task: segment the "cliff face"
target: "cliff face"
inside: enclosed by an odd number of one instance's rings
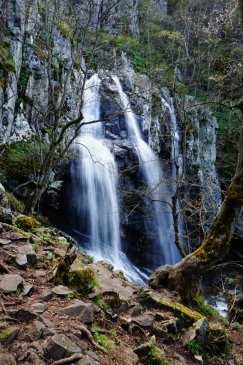
[[[6,25],[6,41],[2,44],[13,67],[1,71],[0,104],[0,125],[2,145],[36,137],[49,145],[48,101],[51,97],[50,88],[60,89],[65,82],[65,99],[64,123],[77,116],[80,103],[80,99],[90,46],[89,41],[92,37],[92,27],[83,30],[91,32],[85,45],[85,52],[80,49],[70,36],[71,30],[66,20],[67,10],[65,1],[60,2],[57,10],[58,16],[53,24],[54,9],[50,8],[49,15],[44,10],[42,2],[35,0],[30,2],[22,0],[13,0],[8,3]],[[114,154],[121,173],[120,183],[123,221],[123,231],[127,247],[134,247],[131,242],[140,242],[140,248],[146,245],[144,218],[147,214],[140,209],[130,213],[135,204],[144,197],[144,187],[141,181],[139,169],[132,167],[139,161],[136,152],[128,137],[123,114],[116,111],[123,109],[111,79],[112,73],[118,75],[124,90],[128,96],[131,106],[139,121],[145,138],[153,149],[162,159],[166,173],[171,170],[171,159],[174,134],[170,110],[163,105],[162,99],[163,93],[161,88],[165,85],[153,82],[146,76],[135,71],[125,53],[115,46],[105,47],[103,42],[104,52],[95,54],[95,61],[90,65],[89,76],[96,71],[102,81],[101,92],[102,114],[111,118],[104,125],[107,144]],[[182,181],[181,198],[185,213],[189,220],[189,228],[198,223],[202,210],[205,217],[205,228],[217,212],[221,201],[219,185],[214,165],[216,152],[215,132],[217,123],[211,112],[202,106],[196,106],[196,101],[190,97],[186,97],[184,102],[177,96],[173,101],[177,118],[179,138],[179,155],[183,162],[183,176],[173,176],[173,185],[177,185],[177,178]],[[100,25],[102,36],[113,36],[128,30],[132,36],[139,36],[138,13],[138,1],[125,1]],[[59,194],[55,180],[63,180],[62,164],[55,168],[46,197],[47,203],[54,210],[59,207],[58,201],[62,200]],[[157,1],[158,11],[167,12],[166,1]],[[91,16],[96,19],[99,14],[97,6]],[[74,8],[86,19],[84,15],[74,1]],[[73,133],[71,128],[64,139],[68,140]],[[26,188],[20,193],[25,196],[31,192]],[[171,102],[169,90],[164,98]],[[19,181],[11,182],[12,187],[17,186]],[[134,251],[129,253],[134,257],[138,254]],[[129,222],[123,218],[129,215]],[[195,206],[195,211],[191,208],[191,204]],[[104,6],[101,12],[107,11]],[[195,237],[200,230],[199,225]],[[111,43],[115,40],[108,38]],[[183,117],[185,110],[187,117]],[[68,161],[63,165],[68,166]],[[194,243],[199,243],[196,238]]]

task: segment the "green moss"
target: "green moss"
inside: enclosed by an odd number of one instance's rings
[[[22,65],[18,82],[18,96],[17,103],[18,105],[26,99],[26,92],[27,86],[29,79],[30,75],[32,74],[32,70],[26,65]]]
[[[140,359],[143,364],[156,365],[170,365],[165,357],[164,352],[160,349],[157,346],[153,345],[148,353],[140,358]]]
[[[16,73],[16,67],[13,59],[11,53],[10,55],[9,47],[7,43],[0,43],[0,69],[7,73],[12,72]]]
[[[96,277],[95,273],[92,269],[88,268],[84,268],[84,269],[73,270],[69,272],[68,277],[68,284],[73,287],[77,290],[84,295],[86,295],[94,289],[97,285]]]
[[[1,327],[0,330],[0,342],[4,342],[11,331],[11,329],[7,327]]]
[[[30,216],[22,215],[18,215],[15,221],[16,226],[24,230],[31,231],[38,227],[39,225],[39,223],[34,217]]]
[[[58,29],[63,36],[67,38],[70,38],[72,34],[72,30],[70,26],[67,21],[59,19],[56,24]]]
[[[7,199],[12,211],[15,212],[19,213],[23,213],[24,209],[24,204],[13,195],[15,194],[8,192],[6,192],[6,195]]]
[[[200,313],[193,310],[188,307],[187,307],[180,303],[174,302],[168,299],[162,298],[161,297],[160,302],[161,304],[171,309],[172,309],[179,314],[184,316],[194,322],[204,317],[200,314]]]
[[[186,345],[187,350],[191,353],[194,354],[201,354],[203,350],[202,351],[202,347],[201,345],[197,339],[192,339],[194,340],[189,341]]]

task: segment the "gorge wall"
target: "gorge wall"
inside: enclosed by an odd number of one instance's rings
[[[122,252],[138,267],[148,273],[161,263],[166,263],[154,242],[157,234],[149,207],[154,205],[154,196],[148,193],[148,185],[142,175],[137,149],[129,133],[126,123],[126,110],[113,76],[117,76],[126,95],[144,140],[159,158],[159,163],[163,171],[163,184],[169,192],[169,198],[166,202],[169,214],[173,211],[172,197],[176,196],[176,215],[180,230],[181,242],[187,252],[201,241],[218,210],[221,202],[221,192],[215,168],[217,122],[211,111],[190,96],[183,97],[174,93],[163,85],[136,71],[126,54],[119,48],[110,46],[109,50],[102,51],[102,57],[97,57],[96,62],[92,64],[88,73],[89,80],[96,72],[101,82],[99,93],[104,143],[115,158],[119,173],[118,181],[121,230]],[[49,139],[48,101],[50,97],[50,86],[58,88],[67,78],[64,123],[78,115],[84,79],[84,70],[87,66],[86,57],[70,39],[69,34],[70,30],[64,22],[51,24],[52,10],[48,18],[40,1],[11,0],[8,4],[6,14],[7,33],[6,38],[7,42],[1,44],[5,59],[5,66],[0,73],[0,118],[1,144],[3,149],[7,146],[25,140],[37,139],[47,145],[51,143]],[[75,235],[70,212],[70,166],[75,156],[69,153],[53,167],[49,187],[43,198],[43,209],[55,223]],[[138,9],[138,1],[124,1],[121,7],[102,26],[104,31],[112,35],[129,31],[132,36],[139,36]],[[7,179],[6,185],[12,190],[22,183],[36,178],[32,176],[25,176],[24,181],[15,176]],[[31,185],[24,185],[15,192],[24,200],[31,192]],[[51,60],[45,37],[47,30],[44,24],[50,26],[52,51]],[[155,3],[161,13],[167,11],[167,1],[160,1]],[[69,129],[63,143],[74,136],[74,129]],[[66,3],[62,0],[58,9],[59,13],[65,12]],[[161,194],[159,200],[166,200],[168,196]],[[177,142],[177,156],[173,153]],[[126,19],[120,23],[116,19]],[[176,122],[176,128],[173,122],[173,117]]]

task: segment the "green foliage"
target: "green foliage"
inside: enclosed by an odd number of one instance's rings
[[[212,105],[212,109],[216,118],[218,122],[217,139],[217,155],[216,166],[218,170],[221,179],[224,185],[228,185],[234,174],[235,170],[238,152],[238,146],[237,142],[239,139],[240,115],[240,112],[235,111],[235,112],[219,103]],[[222,155],[224,157],[222,160]]]
[[[86,295],[94,289],[97,285],[97,281],[95,273],[92,269],[88,268],[84,268],[84,269],[73,270],[68,273],[68,284],[71,286],[76,288],[81,294]]]
[[[9,48],[7,43],[0,43],[0,70],[2,70],[8,73],[11,72],[16,72],[16,67],[13,59],[10,53]]]
[[[34,217],[30,216],[22,215],[18,215],[15,221],[16,226],[20,228],[21,229],[28,231],[32,231],[39,226],[39,223]]]
[[[197,296],[195,299],[196,307],[197,305],[197,310],[201,313],[208,316],[214,317],[218,317],[222,318],[217,310],[211,306],[205,303],[204,298],[201,296]]]
[[[62,35],[67,38],[70,38],[72,34],[72,30],[70,26],[66,20],[62,19],[58,19],[57,24],[56,22],[57,27]]]
[[[17,103],[18,105],[25,100],[26,96],[25,94],[26,94],[27,85],[29,80],[29,78],[32,73],[31,69],[26,65],[22,65],[18,82],[18,98]]]
[[[44,157],[48,149],[48,146],[36,140],[31,141],[23,141],[7,146],[4,152],[0,158],[0,168],[5,174],[8,177],[14,178],[21,182],[26,180],[29,175],[37,175],[40,169],[41,165],[41,156]]]
[[[109,338],[105,335],[102,333],[102,329],[101,329],[97,326],[95,324],[92,326],[93,336],[94,340],[100,345],[104,348],[108,350],[112,350],[113,348],[113,346],[109,340]]]
[[[193,354],[198,354],[202,353],[202,347],[198,340],[196,339],[192,339],[194,340],[189,341],[186,346],[188,351]]]

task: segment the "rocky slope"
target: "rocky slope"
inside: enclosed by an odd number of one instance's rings
[[[70,238],[51,228],[45,227],[22,216],[17,218],[16,222],[22,229],[5,224],[0,225],[0,248],[1,254],[0,269],[1,273],[0,286],[1,305],[0,324],[0,339],[1,345],[0,364],[66,364],[70,363],[82,365],[111,364],[123,365],[148,364],[162,365],[225,364],[231,365],[243,363],[242,328],[239,324],[229,324],[208,306],[202,306],[196,310],[185,307],[176,301],[171,292],[156,292],[147,287],[138,287],[124,279],[121,272],[114,272],[111,264],[104,262],[94,263],[91,258],[79,252],[68,273],[68,279],[54,283],[53,278],[58,264],[66,258],[71,246],[76,244]]]

